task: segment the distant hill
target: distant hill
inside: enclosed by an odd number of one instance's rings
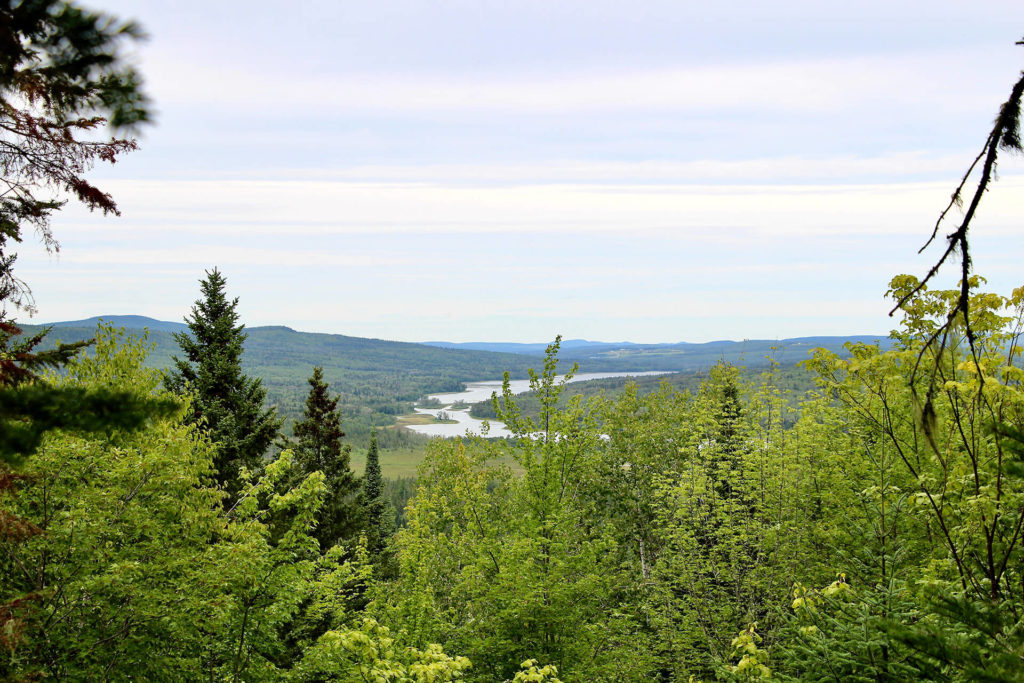
[[[268,391],[268,399],[288,420],[300,416],[308,388],[307,381],[314,365],[321,365],[333,392],[341,394],[345,430],[358,440],[367,435],[372,425],[385,426],[393,422],[393,416],[410,412],[412,402],[429,393],[461,390],[464,382],[485,378],[500,378],[507,369],[514,378],[525,378],[528,368],[537,365],[536,357],[513,354],[438,348],[419,344],[327,334],[299,332],[283,326],[247,327],[243,367],[248,374],[260,377]],[[148,341],[154,345],[146,364],[155,368],[167,368],[173,365],[172,357],[181,353],[172,332],[187,332],[187,326],[140,316],[103,316],[77,321],[64,321],[42,325],[22,325],[27,335],[49,326],[53,327],[42,348],[52,346],[56,341],[71,342],[94,337],[99,318],[140,337],[148,327]]]
[[[562,341],[560,355],[561,359],[576,361],[590,369],[614,367],[616,369],[693,371],[704,370],[721,360],[750,367],[767,366],[767,356],[775,358],[780,364],[791,365],[806,359],[810,350],[821,346],[839,354],[846,353],[843,347],[846,342],[876,344],[888,349],[892,342],[886,335],[856,335],[852,336],[822,336],[794,338],[779,340],[714,341],[705,343],[676,343],[642,344],[627,342],[612,343],[583,340]],[[442,348],[488,350],[542,356],[547,345],[543,343],[439,342],[426,342],[425,344]]]
[[[413,343],[364,338],[335,334],[300,332],[285,326],[248,327],[244,328],[247,337],[243,362],[249,369],[259,368],[272,377],[278,374],[274,369],[323,365],[325,372],[331,367],[341,373],[363,371],[459,378],[460,382],[499,375],[507,369],[518,377],[525,377],[527,366],[535,364],[535,359],[526,355],[439,348]],[[68,342],[87,339],[95,335],[97,324],[102,321],[138,335],[148,328],[148,339],[155,345],[148,362],[153,367],[169,367],[172,356],[180,353],[173,332],[188,332],[187,325],[138,316],[97,316],[79,321],[64,321],[39,325],[22,325],[28,333],[48,326],[54,328],[47,339]]]
[[[460,343],[440,341],[422,342],[426,345],[444,348],[527,354],[530,355],[543,356],[550,342],[534,343],[478,342],[466,342]],[[560,343],[560,348],[563,353],[571,350],[603,348],[615,349],[635,347],[641,345],[628,342],[609,343],[603,342],[596,342],[578,339],[564,340]]]
[[[394,416],[411,411],[411,403],[429,393],[458,391],[467,380],[499,379],[506,370],[515,378],[525,378],[528,368],[536,368],[547,344],[481,343],[456,344],[444,342],[408,343],[331,334],[300,332],[284,326],[248,327],[243,364],[245,372],[261,378],[268,391],[268,401],[278,406],[279,412],[290,420],[300,415],[308,387],[306,383],[314,365],[321,365],[333,392],[341,394],[345,430],[359,441],[368,436],[371,425],[384,426],[392,423]],[[650,344],[595,342],[581,339],[562,341],[562,368],[575,361],[583,372],[603,372],[657,370],[684,372],[703,372],[721,360],[753,368],[765,367],[769,354],[786,368],[806,359],[811,348],[821,346],[843,355],[846,341],[891,344],[887,339],[871,336],[844,337],[812,337],[778,340],[718,341],[701,344],[684,343]],[[179,351],[173,332],[187,332],[187,325],[131,315],[110,315],[47,324],[54,328],[45,343],[77,341],[94,337],[99,319],[139,336],[148,327],[148,339],[154,346],[147,363],[153,368],[168,368]],[[416,438],[411,435],[398,436],[389,429],[388,439]],[[27,334],[46,326],[24,325]]]
[[[105,316],[96,316],[82,320],[45,323],[41,326],[51,326],[55,328],[84,328],[95,329],[100,320],[118,327],[123,327],[127,329],[140,329],[147,328],[152,331],[184,332],[188,329],[185,323],[162,321],[144,316],[134,315],[107,315]]]

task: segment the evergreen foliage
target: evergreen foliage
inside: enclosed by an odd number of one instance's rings
[[[241,489],[240,473],[243,467],[253,473],[262,470],[264,456],[276,436],[280,423],[273,408],[264,408],[265,392],[259,379],[246,376],[242,371],[241,360],[245,338],[244,325],[238,325],[237,298],[229,301],[225,294],[226,280],[215,267],[200,284],[202,296],[193,306],[191,316],[185,318],[190,334],[174,334],[185,358],[174,357],[174,369],[165,377],[165,386],[174,393],[191,396],[188,417],[190,423],[202,425],[216,445],[217,453],[214,462],[217,482],[228,491],[233,500]]]
[[[31,2],[0,3],[0,127],[5,139],[0,151],[2,198],[0,202],[0,321],[7,321],[7,307],[33,309],[30,288],[12,272],[16,255],[9,252],[10,243],[21,242],[26,228],[34,229],[49,251],[60,248],[50,229],[51,215],[66,203],[61,195],[71,195],[90,209],[118,214],[113,198],[93,185],[84,175],[97,160],[113,163],[122,155],[137,148],[134,139],[89,140],[89,134],[109,122],[114,129],[133,127],[149,119],[148,105],[138,75],[124,59],[124,42],[141,37],[141,30],[133,23],[121,22],[61,0],[35,0]]]
[[[394,513],[389,500],[385,497],[384,484],[380,465],[376,429],[371,432],[370,444],[367,453],[365,470],[362,482],[362,503],[366,520],[366,533],[369,551],[375,554],[381,553],[394,530]]]
[[[341,415],[338,406],[339,396],[331,396],[320,366],[315,366],[308,382],[310,386],[302,419],[294,425],[294,435],[297,440],[295,448],[297,463],[303,476],[318,470],[324,474],[327,493],[316,532],[323,551],[342,541],[353,540],[362,526],[359,507],[355,500],[359,487],[359,482],[350,468],[350,446],[341,444],[341,440],[345,435],[341,427]]]
[[[61,427],[95,432],[108,426],[140,427],[149,415],[168,414],[172,406],[119,392],[92,392],[44,386],[39,380],[39,371],[65,365],[89,340],[38,350],[47,329],[22,338],[12,316],[19,310],[35,311],[30,287],[13,272],[17,255],[11,251],[32,229],[50,252],[60,249],[49,225],[52,217],[71,196],[91,210],[118,214],[116,202],[85,177],[97,160],[111,163],[137,147],[133,139],[90,140],[90,134],[109,123],[113,129],[130,129],[148,120],[148,104],[138,76],[125,59],[125,43],[142,36],[138,27],[60,0],[36,0],[32,2],[0,3],[0,129],[4,138],[0,150],[0,424],[0,463],[18,464],[38,447],[45,432]]]
[[[342,430],[340,422],[341,417],[338,408],[338,396],[331,397],[323,377],[322,367],[316,365],[308,381],[310,388],[307,396],[302,420],[294,425],[293,432],[298,444],[296,451],[299,465],[310,472],[318,470],[326,472],[335,467],[343,458],[347,464],[348,457],[340,440],[346,435]]]
[[[383,483],[379,459],[379,455],[377,443],[376,428],[371,433],[371,439],[367,454],[363,485],[363,495],[369,510],[383,495]],[[379,514],[371,512],[367,514],[372,527],[375,521],[379,521]]]

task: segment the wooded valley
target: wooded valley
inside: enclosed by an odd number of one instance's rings
[[[617,397],[569,395],[558,376],[558,344],[551,345],[535,378],[532,411],[507,392],[492,407],[518,439],[433,440],[399,528],[377,464],[356,481],[338,436],[339,416],[320,374],[313,377],[296,440],[268,462],[224,449],[225,439],[195,423],[199,394],[136,431],[54,432],[7,479],[6,502],[7,677],[35,671],[58,677],[239,678],[450,680],[853,679],[1011,679],[1018,670],[1016,616],[1021,604],[1022,442],[1017,341],[1024,323],[1024,294],[972,293],[975,349],[951,336],[940,350],[924,345],[957,292],[919,291],[891,349],[851,343],[847,359],[822,348],[806,363],[816,389],[794,400],[778,366],[753,376],[720,362],[691,391],[665,383],[643,394],[633,382]],[[145,367],[145,344],[106,327],[92,350],[74,358],[52,386],[163,396],[161,372]],[[222,281],[210,275],[196,310],[231,312]],[[904,275],[892,281],[894,297],[914,290],[916,279]],[[203,319],[210,329],[237,330],[234,320]],[[196,357],[196,369],[223,355],[209,348]],[[212,336],[193,326],[196,340]]]
[[[968,229],[995,176],[999,153],[1024,151],[1019,133],[1024,74],[1015,82],[983,146],[936,223],[932,241],[955,209],[963,215],[925,276],[895,275],[888,286],[895,329],[888,338],[817,338],[698,344],[547,344],[416,344],[243,325],[225,272],[209,268],[183,324],[137,318],[41,327],[15,320],[36,310],[32,291],[16,272],[17,246],[32,231],[52,253],[59,248],[50,224],[69,198],[104,215],[120,211],[113,198],[84,177],[96,161],[112,163],[138,146],[131,136],[154,112],[127,49],[143,35],[139,26],[59,0],[0,3],[0,428],[0,681],[269,681],[578,683],[636,681],[1018,681],[1024,679],[1024,287],[995,294],[973,269]],[[512,436],[424,439],[394,425],[425,395],[504,375],[503,390],[471,412],[503,423]],[[567,383],[580,371],[673,370],[668,376]],[[947,290],[936,277],[946,263],[960,261],[959,282]],[[529,378],[530,393],[513,394],[512,378]]]

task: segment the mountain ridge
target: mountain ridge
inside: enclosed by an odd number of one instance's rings
[[[411,412],[413,402],[428,394],[463,390],[465,382],[500,379],[507,370],[513,379],[526,377],[529,368],[540,368],[545,344],[508,346],[521,352],[434,346],[422,343],[382,340],[327,333],[295,331],[287,326],[248,327],[242,363],[245,373],[261,378],[268,391],[268,403],[276,405],[283,416],[293,420],[301,415],[308,386],[306,381],[315,365],[320,365],[333,392],[339,393],[348,434],[366,441],[373,426],[393,424],[395,416]],[[658,344],[608,343],[573,340],[564,341],[559,356],[563,371],[578,362],[580,372],[614,372],[657,371],[700,374],[722,361],[755,369],[768,366],[770,358],[788,368],[807,358],[811,347],[822,346],[841,355],[849,355],[843,346],[848,340],[891,345],[891,340],[862,334],[844,337],[804,337],[787,340],[757,340]],[[181,353],[173,334],[188,331],[187,325],[132,315],[104,315],[40,325],[21,325],[27,335],[52,327],[41,348],[50,348],[56,341],[71,342],[94,338],[99,319],[137,336],[145,327],[152,350],[145,364],[156,369],[168,368]],[[394,445],[409,437],[394,429],[381,432]]]
[[[597,353],[623,349],[634,351],[643,349],[652,350],[675,350],[698,349],[732,345],[753,345],[776,344],[782,346],[809,346],[814,344],[829,346],[836,343],[857,342],[870,343],[889,339],[889,335],[823,335],[777,339],[718,340],[706,342],[667,342],[657,343],[619,342],[606,342],[578,339],[561,341],[559,354],[564,357],[576,357],[582,353]],[[488,342],[462,342],[428,341],[421,344],[445,348],[540,355],[544,353],[548,343]]]
[[[887,340],[889,335],[817,335],[776,339],[763,339],[751,338],[740,340],[723,339],[704,342],[688,342],[684,341],[647,343],[626,341],[611,342],[582,339],[567,339],[560,342],[560,352],[565,355],[582,350],[638,349],[666,349],[705,348],[717,345],[761,344],[772,343],[783,345],[832,344],[841,341],[865,342],[869,343],[873,340]],[[440,340],[417,342],[310,331],[302,331],[283,325],[247,326],[246,331],[277,330],[301,334],[325,335],[396,343],[411,344],[449,349],[483,351],[529,355],[542,355],[551,342],[452,342]],[[161,320],[141,315],[128,314],[124,315],[99,315],[79,320],[33,323],[35,327],[52,327],[57,329],[71,327],[94,327],[101,321],[127,329],[148,329],[155,331],[187,332],[188,327],[185,323]]]

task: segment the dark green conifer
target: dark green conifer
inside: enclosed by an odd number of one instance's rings
[[[363,481],[362,501],[366,520],[366,532],[369,551],[375,555],[381,553],[394,530],[394,512],[390,502],[385,495],[382,473],[380,466],[376,430],[371,432],[371,442],[367,453],[366,466]]]
[[[364,496],[368,502],[368,507],[381,498],[383,491],[383,483],[382,474],[379,462],[379,454],[377,440],[376,429],[374,428],[371,433],[371,440],[367,455],[363,484],[363,488]],[[368,515],[368,519],[372,522],[375,521],[372,515]]]
[[[240,489],[239,474],[242,465],[253,471],[261,470],[264,455],[276,436],[281,423],[274,409],[264,407],[266,392],[259,378],[246,377],[241,368],[241,357],[246,336],[243,325],[238,325],[237,298],[229,301],[225,295],[225,279],[215,267],[201,283],[202,298],[196,301],[190,317],[185,318],[190,334],[179,333],[174,336],[184,354],[184,359],[174,357],[174,368],[164,380],[168,389],[183,394],[190,391],[193,396],[188,420],[194,423],[201,423],[217,446],[215,461],[218,482],[235,498]]]
[[[361,519],[355,496],[359,488],[359,483],[350,467],[350,446],[341,444],[343,434],[337,396],[331,397],[320,366],[316,366],[308,381],[310,385],[302,420],[296,423],[293,430],[297,443],[295,450],[297,463],[304,475],[318,470],[324,474],[328,490],[316,534],[323,551],[343,540],[353,538],[359,531]]]

